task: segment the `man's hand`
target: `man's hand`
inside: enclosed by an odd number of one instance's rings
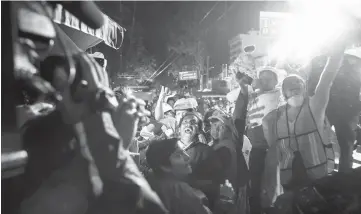
[[[236,81],[240,87],[243,94],[245,93],[248,88],[248,87],[245,80],[246,77],[241,77],[243,78],[236,78]]]
[[[61,113],[64,122],[68,124],[75,124],[94,114],[98,110],[102,111],[107,104],[111,103],[117,105],[114,95],[109,87],[108,77],[106,71],[96,63],[96,61],[85,53],[80,53],[72,56],[76,65],[76,77],[77,81],[70,83],[68,81],[68,71],[66,61],[64,57],[56,56],[48,57],[42,64],[42,70],[53,73],[52,77],[49,77],[50,81],[56,90],[62,95],[63,99],[56,106]]]
[[[161,86],[160,97],[165,97],[169,92],[169,88],[165,87],[166,86]]]
[[[145,105],[144,101],[137,99],[133,97],[129,97],[127,101],[122,103],[122,104],[118,110],[112,115],[115,125],[115,126],[120,136],[121,136],[123,140],[124,148],[128,148],[133,139],[134,139],[138,125],[139,120],[142,116],[146,116],[150,114],[146,109],[145,111]]]

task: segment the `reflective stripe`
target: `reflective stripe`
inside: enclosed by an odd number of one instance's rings
[[[309,144],[311,148],[310,147],[312,158],[312,162],[317,165],[321,163],[320,158],[318,154],[317,141],[315,137],[315,133],[311,133],[313,134],[309,134],[308,137],[310,144]]]
[[[289,161],[293,160],[293,153],[289,150],[287,148],[285,143],[285,139],[283,139],[281,144],[282,146],[282,148],[285,153],[286,160],[285,161],[282,168],[288,168]]]

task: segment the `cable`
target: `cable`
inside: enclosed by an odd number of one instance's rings
[[[225,10],[223,14],[218,18],[217,18],[216,22],[223,18],[227,13],[230,9],[232,7],[228,8],[227,5],[227,1],[225,1]]]
[[[199,24],[201,24],[209,15],[214,9],[218,4],[219,2],[218,0],[213,6],[205,15],[200,21]]]
[[[155,74],[159,72],[159,71],[170,58],[171,60],[172,55],[173,57],[174,52],[172,52],[172,54],[157,68],[159,69],[155,69],[157,70],[151,75],[152,76],[147,79],[151,79]]]
[[[153,79],[157,77],[159,75],[167,68],[176,60],[174,59],[177,59],[179,55],[177,56],[169,63],[163,68],[157,72],[153,78]]]
[[[175,60],[179,58],[180,55],[176,56],[172,61],[173,62],[171,62],[162,70],[153,78],[155,78],[160,75],[164,70],[165,72],[165,68],[166,70],[170,65],[174,63]]]
[[[214,24],[210,26],[204,31],[207,32],[211,27],[215,26],[216,23],[220,20],[226,15],[227,15],[228,12],[232,9],[237,8],[235,7],[231,7],[235,4],[233,2],[228,8],[222,15],[217,18],[215,22],[212,23]]]
[[[173,64],[176,59],[179,59],[177,58],[181,55],[176,56],[166,67],[161,70],[160,70],[162,67],[168,60],[169,59],[173,56],[174,52],[162,63],[162,65],[147,79],[150,80],[151,80],[157,77],[158,76],[166,69],[172,64]],[[215,8],[218,4],[219,2],[218,0],[212,7],[205,15],[201,20],[200,19],[199,25],[204,21]]]
[[[148,79],[149,80],[156,78],[158,76],[166,69],[172,64],[174,63],[174,61],[181,55],[176,56],[167,66],[158,72],[158,71],[168,60],[172,56],[174,52],[162,63],[162,65],[157,69],[158,70],[154,72]],[[217,1],[212,7],[205,15],[201,20],[200,19],[199,25],[204,21],[215,8],[218,5],[219,1]]]
[[[170,59],[171,59],[171,55],[172,57],[175,52],[173,52],[159,67],[147,80],[148,81],[153,79],[153,76],[157,76],[160,74],[158,74],[160,70],[166,62]],[[144,86],[146,83],[143,83]],[[168,67],[167,65],[166,67]]]

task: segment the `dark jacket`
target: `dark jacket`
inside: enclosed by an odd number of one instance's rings
[[[156,192],[158,194],[169,213],[174,214],[208,214],[207,208],[202,204],[201,198],[197,197],[193,189],[187,183],[180,181],[175,178],[171,176],[161,175],[153,175],[149,177],[149,182],[151,186]]]
[[[206,196],[208,200],[210,208],[212,207],[214,202],[218,198],[219,194],[219,186],[225,175],[219,172],[223,172],[222,167],[221,161],[215,151],[209,146],[203,143],[197,142],[190,146],[186,151],[190,157],[191,166],[193,171],[191,175],[188,177],[187,182],[189,184],[194,188],[201,190]]]

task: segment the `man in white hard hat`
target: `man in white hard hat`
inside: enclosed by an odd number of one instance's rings
[[[281,96],[281,91],[275,88],[279,81],[279,71],[272,67],[262,67],[257,71],[258,83],[259,88],[254,96],[250,99],[247,116],[247,135],[252,145],[249,162],[251,184],[250,195],[250,204],[251,214],[255,213],[260,214],[261,212],[260,196],[261,192],[261,180],[265,165],[264,164],[265,159],[269,145],[268,145],[263,132],[262,121],[263,117],[273,110],[277,108],[279,104]]]

